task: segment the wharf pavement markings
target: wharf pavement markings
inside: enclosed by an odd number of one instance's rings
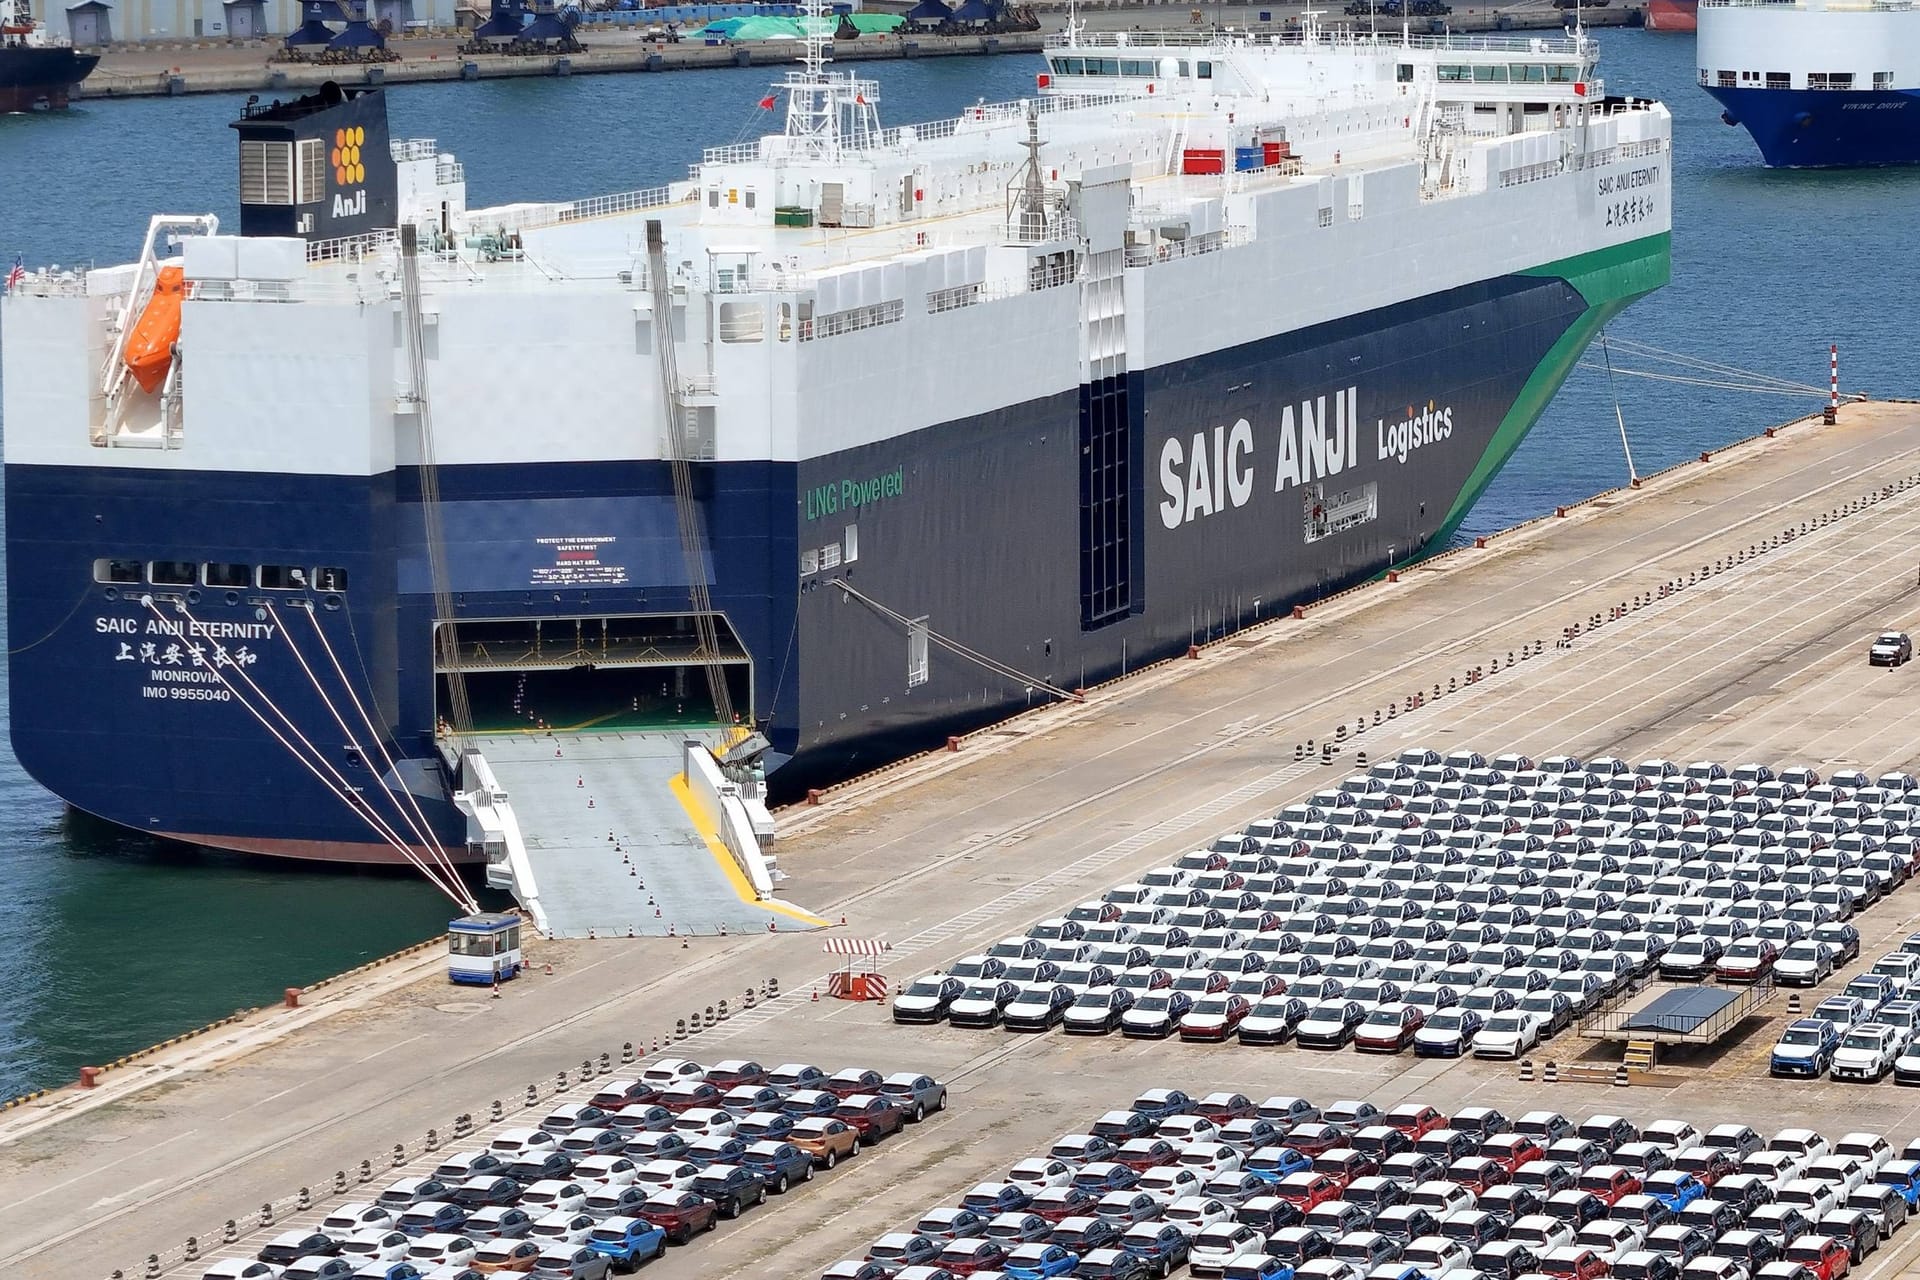
[[[1737,465],[1699,468],[1663,486],[1676,500],[1650,503],[1644,493],[1451,563],[1351,599],[1274,641],[1173,668],[1205,670],[1205,681],[1166,681],[1070,727],[1029,732],[959,776],[932,777],[890,806],[883,825],[856,807],[781,852],[795,879],[860,932],[908,940],[1004,896],[997,913],[929,942],[916,971],[1070,904],[1231,824],[1351,767],[1351,746],[1332,765],[1291,772],[1293,742],[1322,737],[1336,716],[1324,699],[1369,708],[1516,642],[1512,613],[1528,614],[1523,633],[1544,635],[1670,577],[1665,557],[1717,556],[1916,470],[1920,411],[1876,405],[1843,411],[1842,427],[1756,445]],[[321,1189],[332,1174],[469,1111],[631,1039],[644,1051],[677,1014],[775,972],[796,1004],[820,959],[813,939],[761,938],[690,943],[672,965],[660,945],[547,946],[558,972],[513,985],[500,1002],[467,1000],[433,982],[263,1049],[211,1076],[184,1080],[22,1137],[0,1131],[0,1271],[24,1278],[127,1265],[303,1184]],[[1036,1037],[967,1078],[968,1127],[947,1126],[946,1153],[905,1170],[881,1148],[868,1162],[897,1189],[824,1229],[794,1200],[667,1260],[666,1275],[733,1275],[744,1258],[784,1238],[783,1273],[840,1256],[860,1230],[892,1224],[1148,1083],[1300,1086],[1329,1097],[1420,1086],[1433,1101],[1537,1099],[1504,1068],[1462,1063],[1427,1078],[1402,1061],[1094,1042]],[[1603,674],[1646,636],[1739,616],[1739,605],[1693,586],[1666,610],[1645,610],[1434,703],[1412,722],[1424,741],[1496,749],[1481,724],[1538,752],[1587,746],[1572,719],[1541,742],[1498,695],[1529,689],[1531,702]],[[880,1006],[851,1006],[770,1026],[749,1046],[754,1057],[962,1071],[993,1038],[892,1028]],[[1718,1080],[1650,1102],[1584,1086],[1560,1086],[1554,1103],[1731,1118],[1768,1114],[1765,1080]],[[1646,747],[1690,759],[1685,709],[1702,695],[1688,647],[1649,656],[1672,675],[1664,695],[1631,699],[1668,708]],[[1798,726],[1821,709],[1796,704],[1791,654],[1756,647],[1751,662],[1785,690],[1797,736],[1785,740],[1767,728],[1770,694],[1756,693],[1754,756],[1798,755]],[[1831,1122],[1907,1133],[1913,1096],[1888,1089],[1845,1092],[1853,1114]],[[1139,833],[1138,848],[1058,881],[1054,898],[1020,892],[1042,867],[1068,867]],[[1840,733],[1871,692],[1814,686]],[[888,877],[897,841],[943,852],[919,875]],[[1792,544],[1761,559],[1803,557],[1815,582],[1838,538]],[[1571,696],[1603,727],[1619,701],[1601,682]],[[1833,1110],[1834,1087],[1805,1089],[1809,1118]],[[1355,743],[1375,750],[1402,733],[1403,716]],[[1825,634],[1835,655],[1857,652],[1859,636]],[[712,1060],[706,1036],[675,1049]],[[1602,747],[1625,736],[1611,725],[1590,736]]]

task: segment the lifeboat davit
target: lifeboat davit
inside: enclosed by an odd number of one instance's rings
[[[152,294],[128,338],[123,358],[127,368],[142,390],[150,394],[158,390],[165,380],[172,358],[172,349],[180,334],[184,283],[181,266],[171,265],[159,268]]]

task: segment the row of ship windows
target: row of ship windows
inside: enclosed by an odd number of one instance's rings
[[[1580,80],[1579,64],[1459,64],[1437,66],[1436,75],[1438,81],[1460,83],[1554,83],[1573,84]]]
[[[1162,75],[1160,61],[1148,59],[1132,59],[1059,57],[1052,60],[1054,74],[1066,76],[1130,76],[1152,78]],[[1214,74],[1212,61],[1201,61],[1190,65],[1187,60],[1180,60],[1177,65],[1177,75],[1181,78],[1211,79]]]
[[[175,561],[102,558],[94,561],[95,582],[117,585],[149,585],[171,587],[203,586],[213,588],[343,592],[347,589],[347,575],[344,568]]]
[[[1772,71],[1767,72],[1719,70],[1712,72],[1702,68],[1699,75],[1701,85],[1705,87],[1787,89],[1793,88],[1791,73]],[[1855,75],[1851,72],[1807,72],[1806,89],[1851,91],[1854,87]],[[1872,72],[1872,88],[1877,91],[1891,90],[1893,83],[1893,73],[1889,71]]]

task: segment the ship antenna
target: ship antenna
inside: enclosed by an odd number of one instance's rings
[[[830,60],[827,32],[823,30],[826,19],[824,0],[805,0],[802,9],[804,28],[803,65],[800,71],[788,73],[783,86],[787,95],[786,135],[801,153],[822,158],[831,158],[838,150],[838,110],[834,102],[826,68]]]
[[[1081,32],[1080,22],[1078,17],[1077,0],[1069,0],[1065,38],[1068,47],[1074,47],[1079,44]]]

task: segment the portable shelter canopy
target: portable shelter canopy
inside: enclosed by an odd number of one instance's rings
[[[878,959],[891,950],[890,944],[883,940],[836,936],[826,939],[822,949],[826,954],[845,957],[846,964],[841,971],[828,976],[828,995],[837,998],[851,1000],[885,1000],[887,993],[886,979],[877,972]]]

